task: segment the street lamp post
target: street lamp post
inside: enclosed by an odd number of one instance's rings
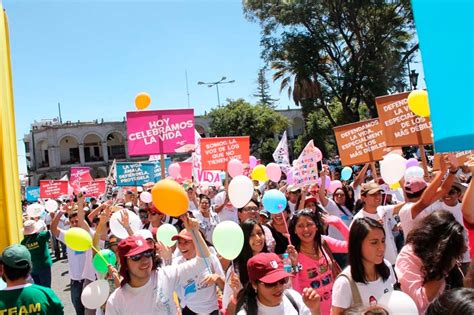
[[[409,75],[410,82],[413,87],[414,90],[416,90],[418,80],[419,72],[418,74],[415,70],[411,70],[411,73]]]
[[[236,82],[234,81],[236,80],[224,81],[227,79],[224,75],[219,81],[213,82],[206,82],[200,81],[196,83],[199,85],[208,85],[209,88],[216,86],[217,95],[218,103],[218,107],[220,107],[220,101],[219,88],[219,84],[228,84]]]

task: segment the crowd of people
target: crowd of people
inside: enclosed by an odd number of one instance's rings
[[[189,201],[188,212],[180,217],[172,217],[140,199],[140,193],[152,190],[149,184],[134,191],[116,192],[108,199],[100,201],[81,192],[74,198],[59,200],[59,209],[42,217],[24,217],[23,240],[2,250],[0,261],[0,273],[7,287],[0,291],[0,314],[63,314],[63,304],[51,289],[51,278],[60,276],[51,272],[53,260],[67,259],[70,279],[70,299],[77,314],[250,314],[357,314],[394,312],[381,302],[395,290],[403,291],[415,303],[418,314],[463,314],[474,313],[473,265],[470,260],[474,257],[474,186],[471,180],[474,169],[474,156],[461,166],[446,156],[440,160],[440,170],[427,176],[402,179],[399,188],[391,189],[368,164],[357,168],[351,179],[342,182],[343,186],[333,190],[326,186],[326,178],[336,179],[337,168],[322,165],[319,182],[298,186],[288,184],[284,177],[278,182],[254,182],[254,195],[246,205],[237,209],[230,201],[227,185],[203,187],[193,182],[183,182]],[[93,267],[94,250],[76,251],[66,246],[65,235],[73,227],[83,229],[92,236],[94,248],[110,249],[117,257],[116,264],[109,265],[107,273],[100,273]],[[213,231],[219,223],[228,220],[238,223],[243,231],[244,241],[240,254],[233,261],[225,259],[213,245]],[[96,309],[88,309],[81,301],[82,290],[96,279],[107,279],[111,293],[105,304]],[[279,213],[270,213],[263,207],[262,198],[269,189],[277,189],[285,194],[288,206]],[[157,237],[157,230],[165,223],[174,225],[179,233],[172,238],[176,245],[168,246]],[[128,234],[127,238],[114,235],[110,228],[110,217],[117,212],[121,212],[120,223]],[[141,228],[135,231],[131,226],[127,210],[136,213],[141,221]]]

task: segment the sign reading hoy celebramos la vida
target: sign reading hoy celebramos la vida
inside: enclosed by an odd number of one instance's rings
[[[139,111],[127,112],[127,125],[128,151],[130,156],[161,154],[186,153],[194,151],[195,147],[194,140],[194,113],[193,109],[178,109],[174,110],[165,110]]]
[[[378,119],[370,119],[333,128],[335,134],[342,165],[350,165],[359,164],[381,160],[386,153],[386,145],[384,132]]]
[[[429,117],[420,117],[415,114],[409,109],[407,100],[409,92],[377,97],[376,104],[380,122],[384,131],[387,146],[403,146],[429,144],[433,144],[431,122]]]

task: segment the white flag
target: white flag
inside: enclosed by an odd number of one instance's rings
[[[273,154],[274,161],[281,166],[286,166],[286,165],[290,166],[289,157],[289,153],[287,135],[285,130],[279,143]]]

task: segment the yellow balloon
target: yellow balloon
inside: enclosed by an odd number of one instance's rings
[[[88,232],[81,228],[73,227],[66,231],[64,237],[66,245],[70,248],[75,251],[79,251],[81,252],[89,250],[92,246],[92,237]]]
[[[408,96],[408,106],[412,112],[421,117],[426,117],[430,116],[430,111],[429,104],[428,95],[427,91],[423,90],[413,90]]]
[[[167,179],[163,179],[154,185],[151,192],[152,196],[152,201],[156,208],[160,211],[170,216],[177,217],[187,212],[189,205],[189,200],[186,192],[180,184],[173,180]]]
[[[401,187],[399,183],[400,182],[398,182],[391,184],[390,187],[391,190],[396,190]]]
[[[269,179],[267,175],[266,174],[266,168],[264,165],[260,164],[261,165],[257,165],[252,171],[251,176],[253,180],[264,181],[268,181]]]
[[[145,92],[139,92],[135,98],[135,104],[137,109],[139,110],[143,110],[147,108],[149,106],[151,102],[151,98],[149,94]]]

